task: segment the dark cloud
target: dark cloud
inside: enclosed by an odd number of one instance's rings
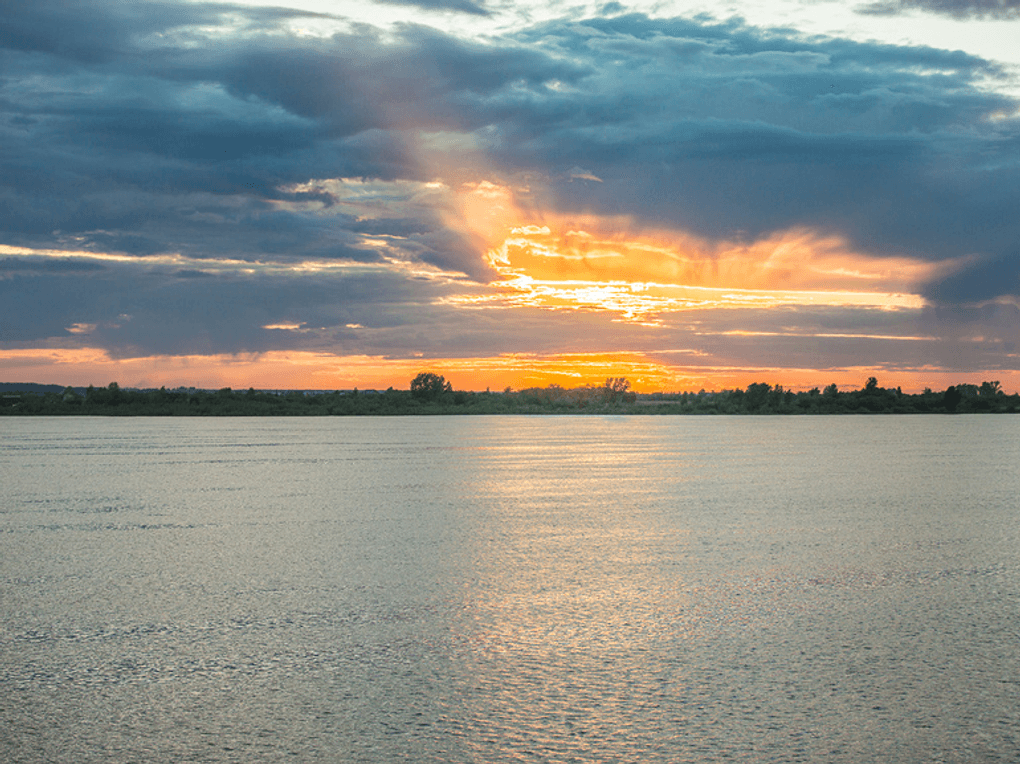
[[[482,16],[487,16],[491,15],[484,5],[466,0],[376,0],[385,4],[399,5],[415,7],[428,11],[451,11]]]
[[[365,333],[384,330],[393,336],[387,342],[408,351],[400,337],[410,332],[426,332],[433,303],[450,289],[441,283],[413,281],[381,269],[357,269],[339,272],[303,272],[276,268],[209,270],[190,268],[170,268],[141,259],[131,262],[96,263],[78,258],[55,260],[37,257],[0,259],[0,343],[41,342],[55,337],[89,346],[102,346],[115,355],[186,354],[256,352],[278,349],[329,349],[358,354],[372,352]],[[338,333],[348,335],[342,349],[333,342]],[[442,346],[447,339],[435,332],[431,343]],[[297,330],[272,330],[266,326],[295,325]],[[365,327],[366,332],[344,330],[348,323]]]
[[[323,40],[293,37],[282,31],[282,23],[308,14],[217,4],[96,3],[85,6],[46,2],[6,6],[3,59],[7,77],[0,85],[0,138],[8,150],[0,160],[0,226],[7,243],[51,247],[62,237],[75,237],[80,246],[138,253],[181,251],[193,256],[257,257],[264,253],[365,259],[365,251],[350,247],[356,230],[345,231],[342,216],[325,221],[309,213],[273,214],[271,202],[294,197],[280,188],[318,177],[410,178],[421,171],[406,139],[415,129],[472,129],[478,126],[457,102],[460,94],[485,95],[515,82],[538,83],[547,75],[576,76],[574,67],[521,45],[490,46],[457,39],[424,27],[405,25],[396,39],[385,43],[368,28]],[[423,235],[413,245],[422,260],[487,278],[477,250],[465,247],[455,234],[438,235],[434,218],[419,223]],[[231,32],[212,38],[198,27],[229,23]],[[101,29],[93,39],[79,30]],[[375,233],[386,234],[383,223],[375,223]],[[429,249],[429,239],[445,249]]]
[[[1020,247],[1008,255],[996,258],[983,258],[958,273],[928,285],[926,296],[940,304],[949,303],[980,303],[1004,295],[1020,295]]]
[[[160,49],[169,42],[162,37],[177,32],[187,32],[201,26],[216,27],[232,21],[237,32],[256,30],[262,33],[277,29],[292,19],[335,18],[331,15],[284,8],[241,7],[231,3],[147,2],[143,0],[72,0],[34,0],[30,3],[13,0],[0,0],[0,15],[5,19],[0,29],[0,48],[48,54],[89,64],[106,63],[137,53],[142,46]]]
[[[959,19],[969,18],[1010,20],[1020,18],[1020,0],[878,0],[880,1],[859,6],[854,10],[858,13],[872,15],[896,15],[913,10],[948,16]]]
[[[178,278],[214,278],[214,274],[205,271],[194,269],[180,269],[173,272],[173,275]]]
[[[73,273],[99,271],[104,269],[103,264],[76,259],[50,259],[11,257],[0,258],[0,278],[14,274],[55,273]]]

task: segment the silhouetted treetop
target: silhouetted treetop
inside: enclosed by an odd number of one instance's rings
[[[421,372],[411,381],[410,388],[411,395],[421,401],[435,401],[440,399],[445,392],[452,392],[452,385],[443,376],[430,372]]]

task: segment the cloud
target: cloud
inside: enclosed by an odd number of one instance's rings
[[[657,20],[635,15],[612,19],[547,23],[520,36],[571,58],[590,73],[570,87],[551,90],[533,107],[516,109],[491,132],[489,151],[509,167],[552,172],[582,167],[605,182],[600,184],[552,183],[541,203],[567,208],[623,213],[711,237],[760,236],[776,230],[805,227],[846,236],[855,247],[878,254],[904,254],[938,261],[979,253],[1016,269],[1014,250],[1020,227],[1008,210],[1020,204],[1020,165],[1016,158],[1018,129],[1016,100],[983,87],[982,82],[1004,76],[998,65],[960,52],[823,38],[803,38],[788,32],[752,29],[737,22],[714,24],[691,20]],[[993,284],[1010,290],[1012,280]]]
[[[394,40],[383,41],[378,30],[363,28],[324,39],[289,34],[283,23],[308,14],[217,4],[169,6],[129,3],[97,3],[77,11],[63,3],[12,5],[4,54],[9,75],[0,90],[6,120],[0,122],[0,135],[8,149],[0,175],[0,227],[9,243],[36,246],[62,244],[143,253],[181,251],[198,256],[258,257],[265,253],[362,259],[367,255],[358,245],[362,221],[335,215],[326,229],[319,217],[303,212],[281,212],[272,205],[288,196],[280,189],[312,179],[336,177],[415,178],[423,172],[412,147],[418,130],[462,125],[456,93],[483,94],[520,79],[534,82],[550,73],[568,79],[573,67],[521,46],[490,46],[458,39],[423,27],[404,25]],[[453,231],[438,231],[435,216],[426,212],[411,248],[425,261],[484,277],[485,268],[477,251],[468,252]],[[82,28],[108,30],[94,39],[78,34]],[[204,27],[219,27],[212,37]]]
[[[854,8],[857,13],[869,15],[896,15],[915,10],[962,19],[968,18],[1009,20],[1020,18],[1020,0],[881,0]]]
[[[48,54],[86,64],[106,63],[118,60],[146,47],[165,52],[167,42],[186,43],[190,29],[228,26],[237,35],[255,30],[261,34],[274,30],[282,30],[290,20],[317,18],[337,18],[332,15],[278,7],[257,8],[219,2],[191,3],[183,2],[153,3],[142,0],[77,0],[71,4],[63,0],[35,0],[31,3],[22,3],[17,0],[3,0],[0,5],[5,22],[0,31],[0,47],[11,50]],[[173,34],[183,34],[175,40]]]
[[[601,183],[602,180],[590,172],[574,166],[569,172],[570,179],[575,180],[584,180]]]
[[[722,244],[750,253],[799,230],[812,242],[839,240],[865,272],[884,263],[913,263],[928,283],[909,282],[956,327],[965,308],[1020,294],[1020,123],[1002,66],[958,51],[818,37],[706,18],[654,18],[615,7],[613,18],[558,19],[474,40],[411,23],[383,30],[313,13],[337,28],[329,37],[301,36],[291,29],[308,13],[219,3],[45,2],[0,4],[6,22],[0,30],[0,243],[17,253],[0,260],[0,319],[4,343],[97,343],[114,355],[338,350],[362,354],[565,352],[609,342],[639,350],[698,342],[698,352],[766,355],[769,347],[807,345],[780,325],[768,343],[720,333],[724,312],[668,316],[639,335],[593,300],[571,312],[507,301],[489,257],[512,228],[588,218],[619,223],[619,235],[666,231],[705,243],[701,268],[725,267]],[[831,327],[823,345],[845,362],[870,342],[893,358],[890,342]],[[819,259],[806,256],[786,270],[787,287],[805,284]],[[646,266],[612,273],[651,273],[658,261],[624,246],[625,256]],[[841,322],[872,313],[871,308],[838,312]]]
[[[1006,256],[995,258],[983,258],[949,277],[934,280],[926,287],[926,295],[934,301],[941,303],[964,303],[977,304],[1006,294],[1013,295],[1020,294],[1020,248]]]
[[[11,278],[17,275],[48,273],[80,273],[104,270],[105,266],[99,263],[89,261],[64,259],[58,260],[42,259],[28,259],[16,257],[5,257],[0,260],[0,279]]]
[[[481,16],[489,16],[490,12],[483,4],[472,2],[468,0],[376,0],[385,4],[399,5],[416,7],[428,11],[449,11]]]
[[[124,256],[96,260],[84,253],[53,253],[0,259],[0,323],[3,343],[44,343],[56,339],[64,346],[101,346],[118,356],[158,354],[187,355],[295,349],[365,351],[369,342],[408,349],[396,338],[436,321],[434,304],[452,288],[448,281],[422,276],[410,279],[405,272],[367,263],[332,268],[330,262],[210,262],[205,269],[192,267],[196,261]],[[270,331],[265,327],[290,323],[309,328],[304,334]],[[436,330],[429,342],[442,347],[447,340]],[[87,334],[66,329],[77,325],[94,327]],[[349,324],[361,324],[363,332],[344,331]]]

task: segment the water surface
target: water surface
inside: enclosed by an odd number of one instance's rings
[[[4,419],[0,429],[0,760],[14,762],[588,762],[1015,762],[1020,754],[1020,419],[1013,417],[883,417],[472,417],[313,419]]]

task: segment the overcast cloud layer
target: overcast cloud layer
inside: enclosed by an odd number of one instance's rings
[[[99,346],[114,355],[239,353],[302,348],[345,354],[434,357],[692,347],[716,364],[769,365],[860,366],[905,362],[968,369],[1016,368],[1020,330],[1020,122],[1004,68],[964,52],[820,38],[711,18],[658,18],[623,12],[610,17],[553,20],[488,39],[466,39],[413,23],[388,30],[336,20],[340,32],[325,38],[295,33],[302,20],[329,21],[308,12],[205,3],[0,1],[0,348]],[[830,333],[895,333],[928,338],[918,346],[779,341],[692,340],[691,321],[658,324],[636,334],[607,313],[564,314],[523,307],[509,315],[473,311],[468,321],[451,296],[491,296],[496,275],[476,234],[456,224],[458,190],[483,181],[514,189],[523,210],[624,218],[632,231],[669,229],[706,241],[753,242],[790,229],[837,237],[863,256],[950,264],[918,287],[927,307],[912,316],[868,312],[743,314],[743,329],[816,332],[830,322]],[[1015,3],[898,2],[870,8],[887,13],[915,7],[959,16],[1015,13]],[[484,15],[484,5],[458,1],[414,4]],[[720,332],[733,313],[701,316]]]

